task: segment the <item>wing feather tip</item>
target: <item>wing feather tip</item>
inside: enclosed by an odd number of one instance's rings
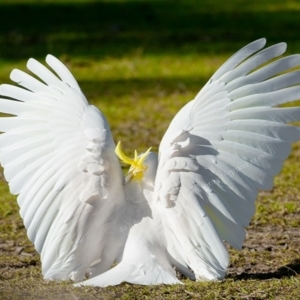
[[[280,46],[282,49],[283,53],[286,51],[287,47],[287,43],[285,42],[281,42],[277,45]]]
[[[10,79],[15,82],[19,82],[18,81],[17,77],[18,79],[18,75],[20,71],[20,70],[15,68],[15,69],[12,70],[10,74]]]
[[[48,64],[48,61],[55,60],[57,60],[57,58],[51,54],[47,54],[45,60]]]
[[[256,45],[260,48],[258,50],[262,48],[266,45],[267,41],[265,37],[258,39],[248,44],[243,48],[245,48],[252,45]]]

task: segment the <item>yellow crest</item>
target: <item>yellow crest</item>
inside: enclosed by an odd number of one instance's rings
[[[145,160],[149,153],[151,149],[151,147],[144,153],[139,157],[137,152],[135,149],[135,156],[134,158],[130,158],[126,156],[123,152],[121,148],[121,142],[119,141],[116,147],[115,152],[120,159],[122,161],[127,164],[131,165],[128,174],[135,179],[142,179],[143,175],[143,173],[147,168],[147,166],[143,164]]]

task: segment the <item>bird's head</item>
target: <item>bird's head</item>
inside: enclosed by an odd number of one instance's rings
[[[140,180],[144,177],[144,173],[147,169],[148,167],[145,163],[145,161],[149,154],[151,149],[151,146],[144,154],[143,152],[140,156],[135,149],[135,154],[134,158],[130,158],[126,156],[123,152],[121,148],[121,142],[118,142],[115,151],[120,160],[127,164],[131,165],[131,166],[125,179],[128,183],[131,179]]]

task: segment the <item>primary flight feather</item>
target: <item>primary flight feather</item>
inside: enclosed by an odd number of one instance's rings
[[[239,250],[245,238],[245,229],[254,213],[254,204],[258,191],[272,189],[273,177],[281,170],[283,161],[287,158],[291,150],[291,143],[300,139],[300,129],[287,123],[300,120],[300,107],[277,107],[280,105],[300,99],[300,72],[289,70],[300,65],[300,55],[293,55],[274,60],[286,51],[286,43],[280,43],[262,50],[266,43],[265,39],[260,39],[244,47],[223,64],[193,100],[185,105],[174,118],[161,142],[158,155],[149,150],[139,156],[136,151],[133,159],[123,153],[120,142],[115,146],[108,123],[102,113],[95,107],[89,104],[73,76],[59,60],[49,54],[46,58],[47,64],[53,71],[31,58],[26,65],[35,77],[18,70],[12,70],[11,79],[21,87],[4,84],[0,86],[0,112],[14,116],[0,117],[0,160],[12,194],[18,194],[18,204],[29,238],[34,244],[41,257],[44,279],[72,279],[82,285],[106,286],[119,284],[124,281],[139,284],[170,284],[181,283],[176,277],[174,266],[189,278],[199,280],[212,280],[221,279],[225,276],[229,261],[224,241]],[[124,179],[118,157],[131,166]]]

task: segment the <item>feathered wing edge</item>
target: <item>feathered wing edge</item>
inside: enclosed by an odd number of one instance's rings
[[[0,131],[4,132],[0,137],[0,160],[12,193],[17,194],[20,211],[29,238],[34,244],[41,257],[44,277],[50,279],[65,279],[82,280],[87,272],[94,276],[108,270],[117,259],[124,244],[123,235],[120,231],[120,217],[124,212],[123,175],[118,160],[114,152],[115,146],[105,117],[94,107],[89,105],[73,76],[59,60],[48,54],[46,61],[59,77],[34,59],[28,61],[27,66],[40,80],[36,79],[20,70],[13,70],[10,78],[23,88],[5,84],[0,86],[0,95],[5,98],[0,98],[0,111],[14,116],[0,117]]]
[[[224,277],[229,261],[227,250],[224,246],[223,239],[236,248],[241,248],[245,235],[245,229],[254,213],[254,204],[258,191],[270,189],[273,184],[273,177],[281,170],[283,161],[287,158],[291,150],[290,144],[300,139],[300,131],[298,127],[285,124],[300,120],[300,107],[277,107],[277,105],[291,102],[300,99],[300,71],[287,71],[300,65],[300,55],[293,55],[269,62],[285,52],[287,44],[281,43],[261,50],[265,44],[265,39],[260,39],[246,46],[235,54],[216,72],[194,100],[188,103],[173,119],[160,145],[160,157],[155,186],[156,200],[160,209],[168,243],[168,249],[173,258],[181,264],[192,269],[199,280],[210,280]]]

